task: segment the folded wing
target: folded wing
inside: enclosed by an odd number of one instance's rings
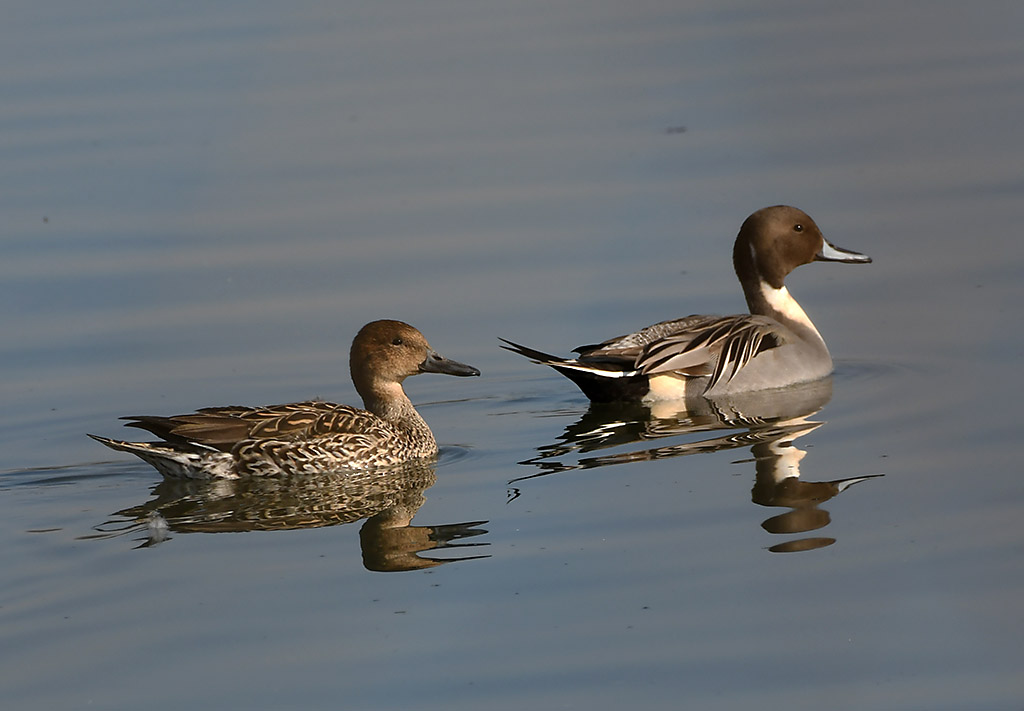
[[[327,437],[341,441],[347,437],[358,439],[358,447],[372,446],[373,441],[386,438],[390,433],[386,423],[365,410],[323,401],[308,401],[265,407],[246,407],[234,406],[205,408],[194,413],[169,417],[147,416],[126,417],[128,425],[146,430],[169,442],[195,444],[230,453],[241,442],[308,440]]]

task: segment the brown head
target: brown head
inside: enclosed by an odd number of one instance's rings
[[[481,374],[476,368],[444,358],[433,350],[422,333],[409,324],[394,320],[378,320],[365,325],[354,338],[350,353],[350,372],[357,390],[365,403],[371,395],[374,400],[396,386],[400,388],[405,378],[424,372],[441,373],[458,376],[477,376]]]
[[[849,263],[868,263],[872,260],[865,255],[835,247],[824,238],[819,228],[809,215],[795,207],[779,205],[764,208],[755,212],[744,221],[734,245],[734,266],[741,282],[745,285],[756,280],[762,280],[775,289],[780,289],[784,284],[785,277],[798,266],[815,261],[835,261]]]

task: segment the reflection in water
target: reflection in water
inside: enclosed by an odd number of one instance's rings
[[[765,520],[761,526],[772,534],[799,534],[819,529],[829,524],[830,514],[818,506],[858,482],[882,475],[876,474],[824,482],[801,481],[799,464],[807,453],[794,445],[797,439],[825,424],[807,420],[831,399],[832,381],[828,379],[790,388],[739,395],[706,403],[706,408],[678,411],[673,403],[662,403],[649,407],[637,404],[593,404],[579,421],[567,427],[556,443],[538,447],[539,455],[519,463],[539,468],[541,472],[511,480],[509,485],[558,472],[750,447],[756,471],[752,502],[763,506],[785,507],[791,510]],[[728,429],[726,434],[637,450],[593,456],[580,456],[572,463],[563,460],[570,455],[602,451],[639,442],[675,437],[679,438]],[[792,552],[830,546],[836,539],[824,537],[805,537],[770,546],[772,552]],[[519,495],[518,487],[510,489],[511,500]]]
[[[147,547],[168,540],[170,532],[234,532],[299,529],[339,525],[366,519],[359,533],[364,566],[372,571],[400,571],[427,568],[450,562],[487,557],[478,556],[438,559],[422,557],[418,553],[437,549],[470,547],[487,543],[459,543],[463,539],[483,534],[482,521],[433,526],[411,526],[412,518],[425,501],[424,493],[437,479],[432,465],[416,463],[402,467],[375,471],[325,473],[315,476],[266,477],[235,480],[164,480],[154,488],[153,500],[115,513],[116,518],[97,527],[103,537],[145,530],[146,537],[140,547]]]

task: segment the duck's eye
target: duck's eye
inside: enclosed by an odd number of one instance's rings
[[[399,336],[397,336],[393,339],[392,344],[398,346],[404,345],[403,344],[403,339]]]
[[[802,232],[804,228],[803,225],[798,223],[799,224],[794,225],[794,228],[793,228],[795,232]]]

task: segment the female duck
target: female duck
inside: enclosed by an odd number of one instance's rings
[[[148,430],[164,440],[157,443],[127,442],[89,435],[109,447],[140,456],[164,475],[177,478],[227,478],[310,473],[389,466],[437,455],[438,448],[434,436],[403,390],[402,383],[406,377],[428,372],[462,376],[480,376],[478,369],[439,356],[417,329],[401,321],[381,320],[365,325],[354,339],[350,353],[350,372],[366,410],[317,400],[265,407],[208,407],[191,414],[168,417],[150,416],[125,417],[130,426]]]
[[[870,257],[838,248],[826,241],[815,222],[797,207],[773,206],[757,211],[745,220],[734,243],[733,262],[751,313],[724,317],[699,315],[658,323],[631,334],[575,349],[577,358],[561,358],[507,341],[504,347],[542,364],[549,365],[573,381],[592,401],[639,400],[646,402],[674,399],[709,398],[786,386],[825,377],[833,370],[832,358],[819,332],[785,287],[784,278],[796,267],[814,261],[869,263]]]

